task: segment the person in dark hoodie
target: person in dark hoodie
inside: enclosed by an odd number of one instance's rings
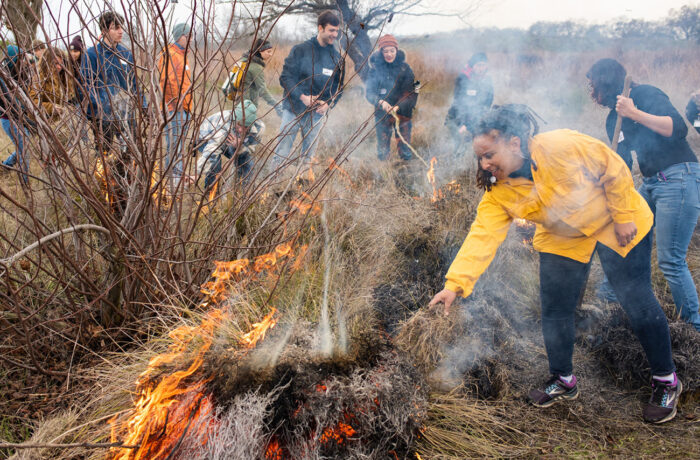
[[[410,149],[401,139],[395,131],[396,124],[394,114],[398,117],[400,134],[406,142],[411,143],[412,116],[417,100],[416,88],[414,82],[414,74],[410,66],[406,62],[404,52],[399,49],[397,40],[391,35],[387,34],[380,37],[377,43],[378,50],[370,58],[370,68],[366,83],[366,98],[374,106],[375,124],[377,136],[377,148],[379,160],[386,160],[390,152],[392,137],[397,136],[399,157],[404,160],[411,159],[412,154]]]
[[[2,163],[3,169],[14,168],[18,159],[22,171],[21,180],[24,185],[28,184],[29,158],[25,151],[26,144],[29,134],[27,127],[31,127],[31,122],[22,99],[28,97],[28,91],[31,84],[31,66],[25,52],[15,45],[9,45],[6,50],[6,57],[2,62],[2,73],[0,73],[0,119],[3,129],[12,141],[16,150],[6,159]]]
[[[339,31],[340,20],[334,11],[326,10],[319,14],[317,22],[317,35],[306,41],[294,46],[285,60],[280,79],[280,83],[284,91],[284,99],[280,131],[280,139],[276,152],[275,162],[279,164],[290,159],[290,154],[297,132],[302,131],[302,148],[301,157],[306,160],[313,155],[323,119],[329,110],[341,97],[344,78],[344,62],[340,54],[333,46]]]
[[[639,192],[646,200],[655,216],[657,258],[659,266],[669,285],[677,310],[682,318],[700,331],[700,316],[697,290],[686,261],[687,250],[700,214],[700,166],[695,154],[686,140],[688,130],[685,122],[663,91],[651,85],[632,83],[629,97],[621,96],[627,71],[619,62],[613,59],[601,59],[594,64],[586,74],[591,90],[591,96],[595,102],[610,109],[606,122],[607,135],[612,140],[618,115],[623,117],[618,140],[618,153],[626,162],[631,156],[631,151],[635,150],[643,179]]]
[[[698,133],[700,133],[700,90],[692,95],[686,107],[686,116],[688,120]]]
[[[453,102],[448,111],[445,123],[449,130],[455,146],[455,150],[459,150],[463,146],[467,145],[478,123],[484,114],[488,111],[492,104],[494,96],[493,82],[488,74],[488,60],[485,53],[480,52],[471,56],[467,64],[457,77],[455,82]]]

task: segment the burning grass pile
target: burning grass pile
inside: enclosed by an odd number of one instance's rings
[[[155,406],[137,403],[135,411],[127,418],[118,422],[112,439],[129,439],[137,423],[148,428],[136,430],[135,441],[140,443],[138,449],[116,449],[109,459],[293,459],[298,460],[324,458],[405,458],[413,452],[427,413],[427,386],[421,375],[408,360],[397,352],[385,336],[368,332],[354,337],[347,352],[326,356],[318,351],[319,337],[308,323],[299,322],[293,325],[279,327],[249,352],[232,343],[229,336],[219,336],[204,357],[199,352],[192,361],[172,368],[166,364],[152,380],[153,394],[167,378],[180,373],[184,376],[171,390],[170,398],[161,402],[167,407],[165,415],[154,410],[139,412],[141,408]]]
[[[208,428],[190,439],[181,458],[232,459],[269,458],[276,459],[357,458],[407,458],[412,451],[427,413],[427,386],[415,368],[393,348],[387,338],[369,333],[353,339],[347,354],[325,357],[315,352],[314,335],[308,324],[299,323],[290,330],[268,338],[274,349],[276,341],[284,340],[286,344],[275,364],[268,367],[270,356],[269,349],[261,355],[252,352],[245,360],[233,360],[224,352],[213,352],[203,371],[209,375],[208,389],[214,396],[217,412],[200,422]],[[222,444],[232,448],[222,450]]]

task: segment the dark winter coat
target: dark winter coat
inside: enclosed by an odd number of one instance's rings
[[[672,165],[687,162],[697,162],[697,158],[686,140],[688,130],[685,122],[663,91],[651,85],[636,85],[631,89],[630,96],[637,108],[642,111],[657,116],[670,116],[673,122],[673,130],[670,137],[665,137],[638,123],[628,118],[623,118],[619,137],[618,154],[629,164],[631,160],[631,151],[635,150],[640,169],[644,177],[650,177]],[[617,116],[616,110],[612,109],[607,117],[606,126],[608,136],[612,142]]]
[[[473,132],[482,117],[492,105],[494,94],[493,84],[491,78],[487,75],[477,79],[473,76],[468,74],[463,71],[458,76],[455,83],[453,102],[448,112],[446,121],[452,123],[457,126],[466,126],[469,131]]]
[[[338,101],[342,94],[342,88],[344,81],[344,62],[339,52],[331,45],[322,47],[315,36],[306,41],[294,46],[285,60],[282,72],[280,76],[280,83],[285,92],[284,109],[289,110],[298,115],[304,112],[307,108],[300,99],[300,95],[313,95],[332,106]]]
[[[697,104],[693,98],[691,98],[687,105],[686,110],[686,116],[688,120],[698,133],[700,133],[700,113],[699,108]]]
[[[386,62],[380,50],[370,57],[370,68],[366,82],[366,99],[374,106],[376,115],[384,117],[385,113],[379,105],[379,101],[383,100],[393,106],[399,106],[397,114],[410,119],[416,105],[418,95],[415,90],[414,81],[415,77],[411,68],[405,61],[405,52],[398,50],[395,60],[390,63]]]
[[[134,59],[130,51],[123,46],[118,44],[114,49],[100,41],[96,46],[89,48],[86,52],[82,61],[81,74],[84,81],[89,98],[88,111],[88,117],[95,118],[113,119],[117,117],[113,104],[115,98],[119,93],[124,92],[132,96],[140,94],[134,69]]]

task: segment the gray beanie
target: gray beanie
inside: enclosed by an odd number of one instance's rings
[[[172,37],[171,37],[174,42],[180,39],[182,36],[187,35],[191,32],[191,27],[189,23],[178,23],[173,27],[172,32]]]

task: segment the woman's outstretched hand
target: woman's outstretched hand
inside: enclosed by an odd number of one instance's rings
[[[447,315],[449,314],[450,308],[457,296],[457,293],[448,289],[444,289],[436,294],[430,302],[429,305],[430,308],[434,308],[440,303],[444,303],[444,314]]]

